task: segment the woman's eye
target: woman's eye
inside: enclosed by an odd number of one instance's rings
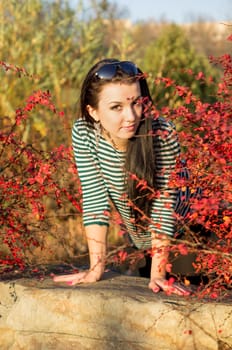
[[[111,107],[112,110],[119,111],[123,108],[122,107],[121,105],[115,105]]]

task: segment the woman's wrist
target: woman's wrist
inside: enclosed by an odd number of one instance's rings
[[[89,274],[94,277],[92,278],[96,281],[99,281],[101,278],[103,274],[103,271],[98,271],[91,269],[89,269]]]
[[[153,279],[161,279],[166,278],[166,264],[164,260],[161,260],[153,258],[152,261],[150,277],[151,281]]]
[[[151,270],[150,277],[151,281],[153,279],[165,279],[166,277],[166,267],[168,258],[167,254],[163,254],[159,255],[154,255],[152,258]]]
[[[89,251],[90,267],[90,271],[99,278],[101,277],[104,272],[105,267],[106,251],[106,241],[107,227],[93,224],[94,225],[87,226],[86,229],[86,233],[88,244]]]
[[[151,268],[150,279],[166,279],[166,266],[168,262],[168,255],[169,257],[168,247],[169,241],[165,238],[167,237],[160,237],[160,239],[153,238],[152,261]]]
[[[104,273],[105,267],[105,257],[99,256],[100,255],[96,256],[96,254],[93,258],[93,256],[90,256],[90,270],[94,272],[96,275],[100,276]]]

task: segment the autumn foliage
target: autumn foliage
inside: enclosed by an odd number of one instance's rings
[[[231,227],[232,197],[231,193],[232,187],[231,175],[232,171],[232,147],[231,143],[232,133],[231,121],[232,111],[232,61],[230,55],[225,55],[217,59],[212,58],[212,62],[220,66],[223,70],[223,75],[217,86],[217,91],[212,103],[201,101],[199,97],[195,96],[188,86],[180,86],[168,77],[156,79],[154,83],[162,87],[164,91],[171,86],[173,90],[173,94],[179,97],[179,102],[174,108],[164,107],[159,109],[155,104],[153,111],[154,117],[161,114],[170,119],[177,125],[182,151],[181,159],[185,161],[184,166],[189,170],[190,178],[181,179],[177,176],[172,179],[173,184],[184,190],[188,188],[192,195],[189,201],[191,209],[186,220],[177,217],[178,225],[182,230],[182,234],[178,233],[174,239],[170,248],[174,256],[187,254],[193,251],[197,256],[194,263],[195,271],[208,277],[208,283],[203,293],[214,297],[218,297],[218,292],[230,288],[232,272],[232,232]],[[58,144],[56,148],[49,150],[40,149],[33,144],[25,142],[22,137],[26,122],[32,114],[42,110],[50,113],[52,122],[59,123],[65,130],[65,114],[57,110],[49,91],[34,91],[15,111],[14,121],[7,116],[1,116],[0,141],[0,209],[1,245],[6,248],[0,257],[0,264],[2,273],[8,268],[24,268],[27,263],[27,251],[32,246],[39,246],[43,249],[43,238],[49,226],[49,210],[52,206],[58,215],[60,209],[65,206],[81,214],[81,195],[71,147]],[[15,74],[15,79],[22,78],[34,79],[23,69],[0,61],[2,69],[2,74]],[[200,71],[195,78],[198,83],[215,84]],[[127,255],[120,250],[119,259],[125,260]],[[193,195],[200,187],[202,196]],[[171,262],[167,268],[171,272]],[[178,165],[183,168],[183,161]],[[195,74],[189,70],[187,74]]]
[[[59,208],[67,204],[72,205],[77,211],[81,212],[80,197],[80,191],[74,189],[78,186],[76,170],[73,160],[71,148],[60,145],[49,151],[44,151],[35,147],[33,144],[25,143],[22,139],[25,123],[33,112],[48,111],[51,113],[51,118],[62,124],[63,112],[58,112],[48,91],[35,91],[28,97],[23,105],[16,109],[13,124],[8,116],[1,117],[0,144],[0,209],[1,245],[4,249],[0,257],[0,266],[3,271],[8,267],[15,267],[23,269],[27,263],[27,251],[32,246],[39,246],[43,248],[43,239],[45,234],[48,234],[50,224],[48,218],[51,207],[59,216]],[[3,69],[11,74],[16,74],[15,78],[23,76],[29,77],[28,73],[23,69],[1,62],[0,63]]]
[[[215,102],[211,103],[205,103],[191,93],[187,87],[175,86],[175,91],[182,99],[182,104],[171,110],[164,111],[177,125],[181,125],[179,132],[180,142],[182,146],[182,158],[186,162],[185,166],[190,170],[190,177],[186,179],[176,179],[183,192],[187,187],[192,195],[190,202],[191,211],[185,221],[178,217],[179,223],[185,227],[185,234],[180,238],[180,242],[177,246],[182,254],[189,252],[195,252],[197,256],[194,265],[196,272],[205,274],[209,280],[207,287],[202,295],[210,293],[211,297],[218,297],[218,292],[231,287],[232,265],[232,250],[231,246],[232,232],[232,183],[231,179],[232,169],[232,102],[232,63],[231,56],[226,54],[218,59],[211,58],[214,63],[222,66],[224,73],[221,80],[217,86],[217,92]],[[200,72],[196,78],[200,82],[207,80]],[[195,195],[199,189],[201,189],[201,195]]]

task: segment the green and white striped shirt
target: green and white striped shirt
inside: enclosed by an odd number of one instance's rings
[[[136,230],[131,213],[130,209],[125,200],[125,172],[123,168],[125,157],[125,152],[116,150],[110,143],[101,136],[97,137],[95,129],[89,127],[86,121],[82,119],[78,119],[73,126],[72,136],[74,153],[79,177],[81,182],[83,202],[83,222],[85,226],[93,224],[105,225],[109,225],[110,200],[111,200],[122,219],[123,225],[135,246],[141,249],[147,249],[151,247],[151,231],[153,230],[159,234],[166,234],[172,236],[175,228],[175,220],[173,214],[176,202],[177,190],[168,188],[170,173],[175,167],[176,159],[180,152],[180,149],[176,132],[174,126],[163,118],[159,118],[153,122],[154,142],[154,149],[156,165],[155,171],[157,188],[160,192],[159,198],[154,198],[151,214],[151,222],[146,231],[142,231]]]

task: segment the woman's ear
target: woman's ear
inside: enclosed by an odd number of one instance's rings
[[[97,122],[99,121],[98,112],[97,114],[96,108],[95,110],[92,106],[88,105],[87,104],[86,108],[89,115]]]

